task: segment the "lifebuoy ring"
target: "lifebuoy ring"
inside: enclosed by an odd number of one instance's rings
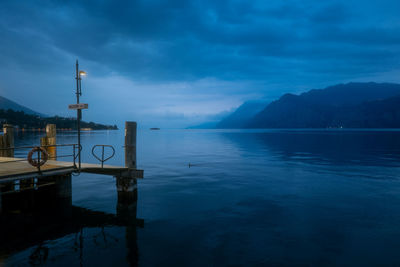
[[[47,162],[49,156],[46,150],[40,147],[34,147],[28,154],[27,159],[30,164],[35,167],[39,167],[43,165]],[[41,154],[40,158],[40,162],[39,159],[32,159],[33,154],[39,152],[39,154]]]

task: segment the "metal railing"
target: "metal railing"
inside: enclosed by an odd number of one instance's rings
[[[105,162],[110,159],[115,155],[115,150],[113,146],[109,145],[94,145],[92,148],[92,154],[95,158],[101,162],[101,168],[103,168],[104,162]],[[104,158],[105,147],[111,148],[112,152],[111,156]],[[101,159],[100,157],[99,157],[95,154],[95,150],[97,147],[101,147],[102,149]]]
[[[71,154],[59,154],[55,156],[57,157],[49,157],[50,161],[52,158],[53,160],[61,158],[72,158],[73,165],[76,169],[77,167],[77,163],[76,161],[82,150],[82,146],[80,146],[77,144],[55,144],[57,145],[29,146],[12,147],[4,148],[0,148],[0,151],[3,151],[14,150],[14,152],[20,150],[26,150],[28,154],[30,150],[38,147],[46,149],[47,148],[56,148],[67,147],[71,147]],[[0,164],[16,162],[23,162],[27,161],[27,160],[26,156],[25,158],[15,158],[12,160],[0,161]],[[38,159],[40,162],[40,153],[38,153]],[[39,172],[40,170],[40,165],[39,168]],[[0,167],[1,169],[1,164]]]
[[[77,144],[57,144],[55,145],[31,146],[22,146],[16,147],[0,148],[0,151],[7,151],[11,150],[15,151],[22,150],[28,154],[32,149],[39,148],[44,148],[47,152],[49,148],[55,148],[70,147],[72,151],[66,154],[60,154],[58,149],[57,151],[57,155],[52,157],[50,154],[48,158],[50,160],[56,160],[62,158],[72,158],[72,162],[74,167],[79,173],[80,169],[77,160],[82,150],[82,146]],[[92,154],[97,160],[101,162],[101,168],[103,168],[105,162],[112,158],[115,154],[115,150],[113,146],[109,145],[94,145],[92,148]],[[0,169],[2,164],[17,162],[27,162],[28,160],[27,156],[21,158],[17,156],[9,160],[0,161]],[[37,157],[35,160],[39,162],[43,157],[42,152],[37,151]],[[111,155],[105,158],[105,148],[111,149]],[[101,149],[101,156],[96,155],[95,151],[99,146]],[[40,165],[36,167],[40,173]]]

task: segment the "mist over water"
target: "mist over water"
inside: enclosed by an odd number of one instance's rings
[[[137,218],[144,219],[144,227],[108,225],[101,227],[82,227],[81,232],[70,234],[40,243],[49,250],[43,265],[71,266],[81,264],[88,266],[99,265],[177,266],[242,265],[380,265],[399,265],[398,248],[400,244],[400,186],[399,178],[400,156],[400,131],[362,130],[162,130],[158,131],[140,130],[138,134],[138,168],[145,170],[145,178],[138,182]],[[109,214],[116,214],[117,198],[115,177],[83,174],[72,178],[72,206]],[[113,145],[118,153],[106,164],[123,165],[123,131],[84,132],[82,137],[84,162],[96,162],[90,153],[92,145],[101,144]],[[3,256],[5,266],[31,264],[30,256],[39,244],[34,244]],[[16,142],[17,146],[39,143],[39,134],[19,134]],[[57,143],[75,143],[76,133],[64,132],[57,135]],[[84,239],[81,250],[75,247],[77,233]],[[26,151],[16,152],[16,156],[24,156]]]

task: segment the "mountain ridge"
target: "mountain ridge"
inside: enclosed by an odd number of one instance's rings
[[[223,119],[218,123],[217,123],[215,127],[218,128],[240,128],[246,125],[247,121],[263,109],[267,104],[267,102],[263,101],[246,101],[241,105],[231,114]]]
[[[336,127],[359,128],[385,128],[400,127],[400,84],[367,82],[369,83],[350,82],[352,83],[341,84],[330,86],[323,89],[313,89],[298,95],[290,93],[283,94],[280,98],[268,104],[259,112],[250,118],[243,124],[236,128],[325,128]]]
[[[10,110],[18,111],[22,111],[27,114],[34,115],[42,116],[45,117],[46,115],[33,110],[25,106],[19,104],[9,99],[2,96],[0,96],[0,109],[5,110],[12,109]]]

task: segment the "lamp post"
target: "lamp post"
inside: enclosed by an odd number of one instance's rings
[[[77,104],[79,104],[79,98],[82,94],[81,89],[81,76],[85,76],[86,74],[87,73],[83,71],[79,71],[79,67],[78,60],[76,60],[76,96]],[[81,149],[80,130],[80,121],[82,117],[82,114],[81,109],[77,109],[77,121],[78,141],[78,151],[79,149],[78,157],[79,171],[81,168]]]

